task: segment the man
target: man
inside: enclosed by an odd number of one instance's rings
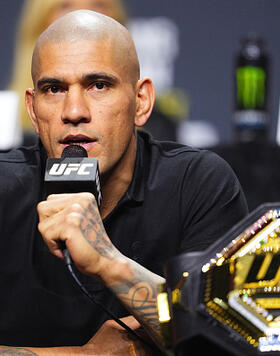
[[[13,151],[0,157],[1,167],[1,247],[3,254],[0,267],[1,275],[1,291],[5,287],[9,292],[1,293],[0,344],[12,346],[26,346],[23,351],[9,347],[2,347],[3,352],[25,352],[29,354],[84,354],[105,355],[142,354],[142,346],[122,336],[124,332],[112,322],[103,323],[108,317],[86,299],[75,286],[63,263],[61,242],[65,243],[75,266],[82,273],[78,276],[95,297],[120,317],[131,314],[137,319],[156,342],[161,343],[157,320],[156,299],[157,284],[163,282],[162,265],[167,259],[181,252],[205,249],[247,213],[246,204],[238,182],[228,165],[214,154],[168,142],[162,143],[154,141],[145,133],[136,132],[135,126],[143,126],[148,119],[154,103],[154,89],[150,78],[139,79],[139,64],[133,42],[125,27],[105,16],[84,9],[67,14],[56,21],[40,36],[34,51],[32,69],[34,88],[26,90],[26,106],[36,132],[40,137],[43,146]],[[63,149],[70,144],[78,144],[86,149],[90,157],[98,157],[103,198],[99,212],[94,196],[90,193],[52,195],[46,198],[42,181],[46,157],[60,157]],[[131,316],[125,321],[135,330],[139,325]],[[38,203],[39,220],[38,231],[35,208]]]

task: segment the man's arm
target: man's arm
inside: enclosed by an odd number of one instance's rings
[[[81,355],[102,356],[106,355],[115,356],[131,355],[132,356],[152,356],[151,351],[144,346],[140,341],[126,331],[118,324],[112,320],[107,320],[87,344],[82,346],[68,347],[35,348],[31,347],[20,347],[0,346],[0,356],[47,356],[74,356]],[[135,330],[139,328],[140,324],[131,316],[120,319],[132,329]]]
[[[93,195],[89,193],[81,193],[77,194],[67,194],[53,195],[48,197],[47,201],[41,202],[38,206],[38,211],[40,220],[39,225],[39,229],[51,252],[59,258],[63,258],[61,247],[61,241],[65,242],[67,248],[76,267],[83,273],[100,279],[122,302],[125,306],[145,328],[149,330],[149,335],[160,345],[162,341],[159,331],[159,325],[157,317],[156,299],[157,293],[157,284],[164,282],[163,278],[153,273],[120,253],[112,243],[106,233]]]
[[[32,356],[57,355],[67,355],[71,356],[72,355],[76,355],[79,353],[75,353],[74,348],[70,347],[58,348],[32,348],[18,347],[0,346],[0,355],[15,356]]]
[[[162,345],[162,341],[160,333],[156,302],[157,294],[157,285],[164,282],[163,278],[153,273],[137,263],[133,260],[127,259],[127,263],[123,274],[118,283],[113,283],[108,286],[113,292],[123,303],[126,307],[145,328],[151,337],[159,346]]]

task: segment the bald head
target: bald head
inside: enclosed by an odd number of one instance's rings
[[[33,54],[32,61],[32,76],[34,85],[40,71],[40,57],[42,54],[43,48],[50,44],[58,44],[68,42],[95,41],[101,41],[112,46],[114,50],[115,61],[126,68],[128,74],[133,82],[138,81],[140,73],[139,63],[136,51],[132,38],[126,28],[118,22],[107,16],[88,10],[77,10],[69,13],[61,17],[50,25],[41,35],[37,40]]]

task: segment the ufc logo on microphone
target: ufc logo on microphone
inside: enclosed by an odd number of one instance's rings
[[[72,172],[76,172],[79,176],[89,175],[90,171],[86,169],[94,167],[94,163],[64,163],[58,164],[60,163],[54,163],[49,171],[49,175],[54,176],[60,176],[62,175],[67,176],[71,174]]]

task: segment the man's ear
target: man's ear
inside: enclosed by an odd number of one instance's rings
[[[147,121],[149,117],[150,116],[154,105],[155,97],[155,91],[154,86],[150,78],[145,78],[140,80],[139,80],[137,84],[136,103],[137,107],[136,108],[135,125],[140,127],[144,125]]]
[[[30,88],[28,88],[25,93],[25,103],[27,111],[31,120],[33,126],[36,133],[39,134],[39,129],[36,115],[35,115],[33,103],[34,99],[34,90]]]

